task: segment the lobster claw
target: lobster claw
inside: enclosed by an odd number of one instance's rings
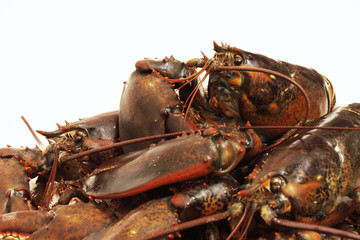
[[[214,167],[211,159],[217,158],[215,151],[214,146],[201,136],[195,134],[191,136],[185,136],[164,142],[160,142],[155,146],[142,150],[119,156],[113,160],[110,166],[108,164],[98,167],[90,176],[86,177],[83,183],[83,189],[85,193],[96,198],[114,198],[125,197],[146,191],[153,188],[164,185],[206,175],[210,173]],[[204,151],[199,151],[200,148],[211,150],[215,154],[209,155]],[[206,159],[200,155],[208,155]],[[186,148],[186,153],[182,150]]]
[[[16,232],[18,236],[28,237],[31,233],[30,239],[82,239],[94,232],[98,231],[112,223],[116,218],[111,210],[105,206],[89,203],[78,202],[71,205],[59,206],[50,211],[22,211],[5,214],[0,217],[0,234],[5,232],[12,233]]]
[[[15,231],[21,235],[27,236],[39,229],[44,225],[48,223],[54,216],[54,214],[43,211],[17,211],[19,212],[14,212],[6,214],[0,216],[0,233],[5,232],[10,232]]]
[[[225,174],[232,170],[241,160],[245,156],[248,143],[253,143],[247,139],[250,136],[244,132],[234,128],[225,128],[205,131],[206,136],[202,136],[198,134],[185,135],[171,140],[161,142],[147,149],[119,156],[108,163],[97,168],[91,175],[84,178],[82,189],[86,194],[96,198],[118,198],[130,196],[139,193],[161,186],[182,181],[196,178],[207,175],[211,173],[218,174]]]
[[[0,174],[1,178],[0,185],[0,214],[3,214],[11,212],[34,209],[35,207],[31,205],[32,196],[31,196],[29,183],[30,177],[34,177],[39,171],[45,162],[40,150],[39,149],[19,148],[0,148]]]
[[[182,112],[184,99],[181,99],[182,93],[178,96],[174,89],[175,83],[169,79],[175,79],[187,77],[190,73],[188,67],[182,62],[181,62],[172,57],[161,60],[144,60],[138,61],[135,65],[137,69],[131,75],[125,86],[121,97],[120,106],[120,121],[119,125],[120,131],[120,137],[122,141],[170,132],[175,132],[187,130],[195,130],[196,128],[192,122],[184,118]],[[143,149],[148,147],[153,141],[148,141],[124,147],[125,152],[129,152]],[[187,86],[178,90],[180,91],[188,91]]]

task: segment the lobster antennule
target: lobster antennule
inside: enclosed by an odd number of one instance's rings
[[[30,132],[34,138],[35,140],[38,144],[41,150],[44,150],[45,148],[45,146],[41,141],[36,135],[34,131],[28,122],[23,115],[22,117],[21,115],[21,118],[24,122],[28,128]]]
[[[56,130],[52,131],[50,131],[36,130],[36,132],[46,137],[47,138],[54,138],[59,136],[65,133],[75,130],[82,130],[86,131],[87,130],[79,127],[76,127],[70,124],[71,125],[61,126]]]
[[[334,235],[347,238],[356,239],[360,239],[360,235],[350,232],[343,230],[333,228],[320,225],[313,224],[307,223],[288,220],[283,219],[279,219],[275,217],[272,220],[272,225],[275,225],[294,229],[305,230],[320,232],[326,234]]]
[[[58,161],[58,156],[59,155],[55,154],[55,157],[49,178],[47,182],[46,186],[41,202],[41,207],[43,207],[48,210],[52,195],[52,191],[54,184],[55,179],[57,171]]]
[[[58,136],[64,133],[64,131],[60,129],[58,129],[54,131],[46,131],[40,130],[36,130],[36,132],[42,135],[47,138],[53,138]]]
[[[241,230],[240,235],[241,236],[237,236],[238,239],[242,239],[245,235],[254,215],[255,211],[254,212],[252,208],[250,212],[249,211],[250,206],[248,205],[247,205],[244,210],[240,219],[234,228],[226,239],[229,240],[237,233],[241,226],[243,226],[244,220],[245,222],[245,227]]]

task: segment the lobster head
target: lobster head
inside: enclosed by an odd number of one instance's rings
[[[254,58],[252,54],[237,48],[226,45],[219,46],[214,41],[214,49],[216,52],[214,58],[215,63],[215,71],[210,75],[209,86],[209,91],[210,103],[217,112],[223,112],[227,117],[243,116],[242,109],[238,108],[244,103],[242,102],[247,101],[253,105],[262,108],[262,111],[266,111],[270,104],[276,101],[276,98],[280,90],[276,83],[271,79],[275,77],[261,72],[251,72],[239,71],[235,68],[231,70],[231,67],[250,66],[261,66],[257,61],[257,57]],[[229,67],[229,70],[216,70],[218,67]]]
[[[335,102],[335,95],[331,84],[327,78],[318,73],[314,70],[281,61],[274,60],[263,55],[251,53],[237,48],[226,45],[219,45],[214,42],[215,55],[213,58],[213,67],[210,72],[208,89],[209,101],[212,108],[217,112],[230,118],[238,117],[245,122],[249,121],[253,125],[258,126],[289,125],[295,125],[302,121],[317,119],[332,110]],[[270,130],[261,130],[262,134],[268,135],[276,137],[286,132],[284,129],[272,129]],[[306,120],[306,112],[309,113]]]
[[[67,121],[65,126],[58,125],[58,130],[48,132],[44,131],[37,131],[48,139],[50,143],[44,151],[43,155],[46,155],[49,160],[50,166],[56,157],[58,157],[61,164],[59,171],[64,179],[76,179],[90,172],[104,161],[121,153],[121,149],[116,149],[100,152],[80,159],[76,159],[69,161],[62,161],[62,159],[70,155],[79,153],[80,152],[104,146],[117,142],[119,137],[118,124],[118,111],[114,111],[97,115],[93,117],[83,119],[73,123],[67,123]]]
[[[298,221],[323,225],[333,225],[337,223],[352,211],[353,207],[353,202],[347,192],[349,190],[345,180],[340,177],[342,171],[346,171],[351,168],[346,165],[345,161],[338,160],[337,152],[323,140],[323,136],[316,135],[309,132],[306,137],[309,143],[304,143],[296,137],[284,144],[279,148],[275,149],[269,154],[264,156],[262,165],[258,165],[249,177],[251,182],[240,195],[245,195],[257,205],[261,215],[265,222],[270,223],[273,217],[278,216],[282,218],[289,218]]]
[[[91,149],[107,145],[113,143],[117,142],[119,137],[118,132],[118,111],[113,111],[97,115],[93,117],[85,118],[73,123],[67,123],[67,121],[65,126],[58,125],[58,129],[53,131],[42,131],[38,130],[37,132],[49,139],[56,139],[58,142],[60,138],[64,140],[60,141],[64,144],[64,148],[71,148],[75,151]]]

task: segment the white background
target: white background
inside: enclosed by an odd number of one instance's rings
[[[36,143],[19,117],[23,114],[35,129],[54,130],[57,122],[64,124],[63,120],[73,121],[107,111],[118,109],[123,83],[133,71],[135,62],[146,57],[163,57],[172,55],[182,61],[196,57],[201,57],[200,50],[209,56],[213,56],[212,41],[223,42],[243,49],[316,69],[331,80],[337,94],[338,105],[343,105],[353,102],[360,101],[359,90],[360,39],[359,35],[360,13],[360,1],[315,1],[311,0],[293,1],[194,1],[72,1],[0,1],[0,148],[9,145],[34,147]]]

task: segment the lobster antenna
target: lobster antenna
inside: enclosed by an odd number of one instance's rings
[[[230,240],[235,234],[241,226],[244,221],[246,218],[248,214],[248,211],[249,207],[247,206],[244,210],[244,211],[241,218],[240,219],[235,227],[226,239],[226,240]]]
[[[188,131],[176,132],[164,134],[155,135],[139,138],[129,140],[116,143],[97,148],[81,152],[64,158],[62,161],[63,162],[69,161],[78,158],[90,155],[91,154],[96,153],[114,148],[121,147],[123,146],[141,142],[158,139],[175,137],[180,136],[184,134],[189,134],[194,133],[194,130],[190,130]],[[202,132],[204,129],[203,130],[199,129],[198,131]]]
[[[355,239],[360,240],[360,235],[343,230],[333,228],[314,224],[292,221],[291,220],[279,219],[275,217],[272,220],[272,225],[275,225],[294,229],[305,230],[320,232],[326,234],[338,236],[346,238]],[[142,237],[138,238],[138,240],[149,240],[158,238],[162,236],[174,233],[186,229],[226,219],[231,215],[229,210],[225,211],[225,212],[212,215],[189,221],[176,225],[169,227],[147,235]],[[241,240],[244,237],[250,224],[250,220],[244,229],[240,238]],[[254,211],[250,211],[250,213],[244,215],[249,215],[247,219],[252,218]],[[233,237],[233,233],[228,236],[227,240]],[[240,221],[244,220],[243,216]]]
[[[40,148],[42,151],[46,148],[45,146],[37,136],[35,132],[32,128],[28,122],[23,115],[22,117],[21,115],[21,118],[24,122],[32,135],[35,140],[38,144]]]
[[[292,220],[279,219],[275,217],[272,220],[271,226],[272,225],[274,225],[286,227],[294,229],[306,230],[320,232],[326,234],[334,235],[342,237],[354,239],[358,239],[360,240],[360,235],[350,232],[347,231],[324,226],[313,224],[301,222],[291,221]]]
[[[49,210],[49,206],[51,199],[51,195],[54,184],[55,179],[57,170],[58,162],[58,151],[56,151],[55,154],[54,160],[50,175],[48,180],[46,186],[43,197],[42,198],[41,203],[40,205],[46,209]]]
[[[252,209],[249,213],[246,219],[246,224],[244,228],[243,230],[242,228],[242,233],[240,237],[239,238],[240,240],[245,238],[246,240],[246,235],[252,221],[255,211],[255,210]]]
[[[174,233],[174,232],[178,232],[182,230],[202,225],[209,223],[216,222],[227,218],[230,216],[230,212],[228,209],[227,211],[220,213],[192,220],[179,224],[160,230],[154,233],[151,233],[145,236],[139,238],[138,240],[147,240],[156,239],[162,236]]]
[[[189,134],[194,133],[194,130],[187,131],[177,132],[155,135],[133,139],[115,143],[89,150],[85,151],[66,157],[61,161],[65,162],[86,156],[103,151],[115,148],[133,144],[146,141],[165,138],[170,138],[180,136],[184,134]],[[269,129],[276,129],[280,128],[287,129],[307,129],[311,130],[313,129],[336,130],[349,130],[360,131],[360,128],[338,127],[327,127],[305,126],[238,126],[239,129],[262,129],[260,128]],[[199,129],[196,131],[202,132],[207,129]],[[268,149],[271,145],[265,149]],[[278,143],[274,143],[277,145]]]
[[[189,101],[189,103],[185,113],[185,119],[188,114],[191,104],[192,104],[197,92],[198,92],[198,91],[200,87],[206,79],[209,74],[209,72],[207,72],[203,78],[202,78],[198,84],[193,90],[190,94],[189,98],[186,100],[185,104],[186,106]]]
[[[308,130],[312,130],[316,129],[325,130],[347,130],[356,131],[360,131],[360,128],[354,127],[336,127],[318,126],[239,126],[240,129],[289,129]]]

